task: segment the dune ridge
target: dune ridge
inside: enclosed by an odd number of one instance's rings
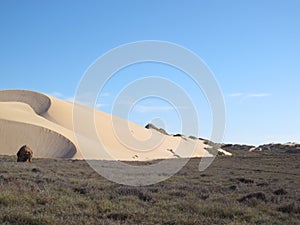
[[[24,90],[6,90],[4,91],[0,91],[0,102],[22,102],[28,104],[38,115],[42,115],[43,113],[47,112],[51,105],[51,101],[49,97],[43,94],[37,92]]]
[[[176,137],[161,133],[155,130],[146,128],[98,110],[94,110],[94,116],[97,139],[101,142],[101,146],[88,134],[83,134],[84,144],[79,145],[74,133],[73,112],[73,103],[40,93],[32,91],[20,90],[8,90],[6,91],[0,91],[0,143],[2,147],[0,154],[15,155],[19,147],[26,144],[32,148],[34,152],[34,157],[53,158],[73,158],[80,159],[84,158],[88,159],[121,160],[140,161],[169,158],[178,158],[212,156],[206,149],[210,147],[201,140],[188,138]],[[84,118],[80,119],[80,125],[85,129],[86,124]],[[192,149],[193,151],[186,151],[186,149]],[[82,107],[83,113],[86,107]]]

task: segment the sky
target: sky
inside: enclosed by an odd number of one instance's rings
[[[0,0],[0,7],[0,89],[22,89],[38,91],[68,100],[74,99],[78,85],[90,65],[98,58],[115,47],[133,42],[147,40],[157,40],[171,42],[188,49],[201,58],[213,73],[223,94],[226,111],[226,126],[223,142],[230,143],[260,144],[272,142],[300,142],[300,106],[299,102],[300,92],[300,1],[296,0],[226,0],[213,0],[207,1],[197,0],[181,1],[177,0],[151,1],[131,0],[91,1],[68,0],[32,1]],[[115,108],[122,108],[115,102],[122,90],[136,80],[151,76],[164,78],[180,86],[190,98],[196,108],[200,123],[198,136],[210,138],[212,127],[212,118],[210,106],[204,94],[183,72],[169,66],[155,63],[142,63],[128,67],[112,75],[99,94],[99,98],[95,107],[109,113],[115,113]],[[142,99],[134,104],[126,119],[145,126],[149,121],[162,126],[170,133],[181,133],[184,122],[175,107],[185,107],[180,105],[174,106],[168,100],[150,96]]]

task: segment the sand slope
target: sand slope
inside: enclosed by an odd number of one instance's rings
[[[15,155],[19,148],[25,144],[32,148],[34,152],[34,157],[72,158],[105,159],[128,160],[149,160],[165,158],[174,158],[211,156],[205,149],[206,145],[200,140],[193,140],[188,138],[176,137],[165,135],[151,129],[150,130],[122,119],[114,117],[106,113],[96,110],[94,115],[97,139],[101,144],[96,142],[89,133],[77,133],[76,138],[74,134],[73,111],[73,103],[55,98],[54,97],[31,91],[17,90],[10,90],[6,91],[0,91],[0,143],[1,147],[0,154]],[[84,115],[79,125],[85,130],[86,122]],[[82,106],[83,116],[87,109]],[[187,149],[192,149],[192,152],[188,152]]]

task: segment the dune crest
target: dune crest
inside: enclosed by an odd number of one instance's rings
[[[17,90],[9,90],[5,91],[0,91],[0,144],[2,147],[0,154],[15,155],[20,146],[27,144],[34,152],[34,157],[57,158],[86,158],[91,159],[143,161],[156,159],[196,157],[211,156],[207,150],[207,146],[203,140],[171,136],[157,131],[153,129],[147,129],[141,126],[113,116],[101,111],[95,110],[94,114],[96,134],[97,137],[93,139],[89,134],[78,134],[84,141],[84,145],[80,145],[84,149],[80,149],[74,134],[73,111],[73,103],[33,91]],[[80,125],[85,129],[86,124],[84,118],[79,117]],[[83,116],[86,109],[82,107]],[[186,149],[192,149],[192,151],[186,151]]]
[[[32,91],[18,90],[7,90],[5,91],[0,91],[0,102],[22,102],[28,104],[38,115],[42,115],[43,113],[47,112],[50,107],[51,103],[51,102],[50,98],[43,94],[36,92]]]

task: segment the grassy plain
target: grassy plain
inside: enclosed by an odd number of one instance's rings
[[[202,172],[197,171],[200,159],[192,159],[181,171],[171,178],[161,183],[145,187],[130,187],[113,183],[103,178],[91,169],[85,161],[61,159],[34,159],[32,163],[16,163],[16,157],[10,156],[0,156],[0,224],[7,224],[147,224],[281,224],[300,224],[300,154],[269,154],[247,153],[232,157],[218,157],[206,171]]]

